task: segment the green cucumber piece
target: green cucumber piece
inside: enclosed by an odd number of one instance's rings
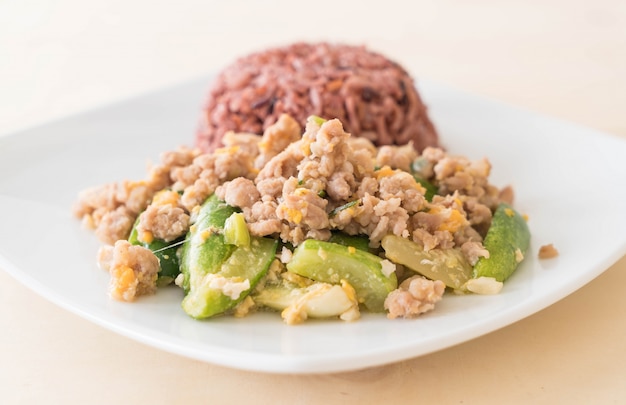
[[[212,195],[201,207],[196,221],[190,230],[183,248],[181,258],[181,270],[184,276],[183,288],[187,293],[181,305],[186,313],[197,320],[221,314],[234,307],[245,298],[267,272],[276,252],[278,243],[275,239],[252,237],[248,246],[238,246],[224,242],[224,228],[226,221],[238,210]]]
[[[400,264],[432,280],[440,280],[448,287],[455,289],[460,289],[472,276],[472,267],[459,249],[432,249],[426,252],[421,245],[407,239],[394,235],[386,235],[381,242],[386,257],[393,262]]]
[[[275,239],[256,237],[252,237],[250,245],[236,248],[225,262],[214,271],[205,273],[199,272],[192,273],[190,279],[190,290],[183,300],[182,306],[186,313],[195,319],[202,319],[221,314],[233,308],[247,296],[256,286],[262,277],[266,275],[271,263],[274,259],[278,243]],[[220,283],[224,283],[237,286],[238,292],[232,295],[222,288],[215,287]]]
[[[329,242],[334,243],[345,246],[351,246],[363,251],[369,252],[369,237],[362,235],[349,235],[343,232],[333,232],[329,238]]]
[[[184,277],[182,286],[186,293],[190,291],[190,274],[203,274],[216,272],[237,247],[224,242],[223,230],[226,219],[238,210],[220,200],[213,194],[202,205],[195,222],[190,228],[182,248],[180,267]]]
[[[481,257],[475,265],[473,271],[473,278],[486,277],[490,277],[502,282],[511,276],[522,260],[530,245],[530,232],[525,218],[521,215],[508,204],[501,203],[497,208],[492,219],[492,223],[483,242],[485,249],[489,251],[489,258]]]
[[[238,246],[249,246],[250,242],[250,235],[245,220],[244,214],[240,212],[235,212],[226,219],[224,226],[224,237],[226,243]]]
[[[358,300],[364,304],[367,309],[373,312],[383,312],[385,299],[390,292],[397,288],[397,279],[394,271],[385,276],[382,266],[393,265],[389,262],[383,263],[383,259],[377,256],[355,248],[334,243],[309,239],[300,244],[294,251],[291,259],[287,265],[287,269],[299,275],[318,281],[333,284],[338,284],[345,279],[355,290]]]

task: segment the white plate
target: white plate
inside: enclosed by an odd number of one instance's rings
[[[424,81],[419,85],[448,150],[475,158],[488,157],[493,164],[492,181],[498,185],[513,184],[517,193],[516,206],[529,215],[532,241],[528,258],[497,296],[447,296],[434,311],[415,320],[388,320],[382,315],[367,315],[357,322],[313,321],[297,326],[284,326],[278,314],[258,314],[242,319],[226,317],[201,322],[190,319],[180,310],[181,291],[172,287],[132,304],[113,302],[106,296],[108,276],[94,265],[98,242],[69,212],[78,191],[90,185],[144,177],[146,161],[157,161],[160,152],[191,143],[202,96],[209,83],[208,79],[149,95],[0,139],[0,266],[37,292],[65,308],[114,331],[150,345],[193,358],[237,368],[269,372],[310,373],[344,371],[389,363],[433,352],[501,328],[545,308],[589,282],[626,253],[626,213],[626,143],[622,139],[519,110]],[[562,254],[556,259],[541,262],[536,258],[538,247],[552,242]]]

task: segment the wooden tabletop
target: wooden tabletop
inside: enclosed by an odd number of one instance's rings
[[[9,133],[217,71],[235,57],[267,46],[301,40],[324,40],[365,44],[401,62],[417,79],[426,78],[626,138],[626,3],[615,0],[578,1],[508,2],[412,1],[319,1],[314,3],[233,1],[225,2],[188,1],[152,2],[137,0],[54,1],[0,2],[0,134]],[[0,404],[97,403],[248,403],[252,404],[357,403],[499,404],[504,403],[626,403],[626,255],[582,289],[537,314],[490,334],[438,352],[391,365],[352,372],[321,375],[279,375],[242,371],[213,365],[161,351],[110,332],[52,304],[0,270]]]

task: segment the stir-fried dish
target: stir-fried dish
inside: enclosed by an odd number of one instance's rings
[[[109,295],[118,300],[130,301],[163,288],[181,288],[182,309],[193,318],[202,319],[224,314],[242,317],[255,311],[277,311],[289,325],[311,318],[338,318],[348,321],[359,319],[361,311],[386,313],[388,318],[410,318],[431,310],[448,293],[496,294],[518,266],[528,249],[530,236],[525,218],[512,207],[513,193],[510,187],[499,188],[488,182],[491,166],[487,159],[471,160],[431,146],[418,153],[412,144],[377,147],[365,138],[350,137],[338,119],[326,120],[311,115],[304,129],[289,115],[283,115],[261,135],[229,132],[221,139],[224,146],[208,154],[188,147],[164,153],[143,180],[107,184],[81,191],[74,213],[105,243],[98,253],[98,265],[110,273]]]

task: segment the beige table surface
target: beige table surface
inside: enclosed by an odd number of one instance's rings
[[[321,1],[316,2],[276,1],[76,1],[0,1],[0,133],[8,133],[215,71],[238,55],[269,45],[319,39],[367,44],[404,64],[418,80],[423,77],[626,138],[626,3],[622,1],[454,1]],[[224,368],[163,352],[110,332],[48,302],[0,270],[0,403],[94,404],[99,403],[387,403],[471,404],[506,403],[626,403],[626,256],[595,280],[551,307],[503,329],[449,349],[388,366],[338,374],[305,376],[264,374]]]

